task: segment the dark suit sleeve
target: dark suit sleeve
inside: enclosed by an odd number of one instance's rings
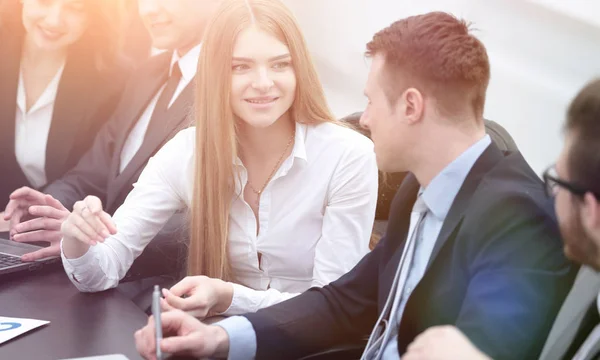
[[[381,241],[379,245],[356,265],[354,269],[336,281],[322,288],[314,288],[296,297],[253,314],[245,315],[252,324],[257,336],[257,359],[286,359],[297,358],[323,350],[337,344],[349,342],[370,334],[377,317],[378,271],[385,241]]]
[[[538,357],[559,308],[569,290],[576,270],[563,254],[559,231],[552,215],[551,205],[538,203],[524,194],[495,201],[490,201],[479,211],[480,215],[471,219],[470,223],[465,222],[462,226],[473,230],[468,236],[479,241],[468,243],[466,257],[474,260],[469,268],[470,280],[464,301],[456,324],[478,348],[496,360],[509,359],[534,359]]]
[[[75,202],[83,199],[88,195],[94,195],[98,197],[105,203],[105,199],[107,190],[108,177],[114,152],[116,137],[119,132],[119,128],[123,126],[117,116],[113,116],[101,129],[95,138],[92,147],[81,157],[76,166],[69,171],[59,179],[48,185],[44,190],[44,192],[51,195],[60,201],[67,209],[71,210]]]

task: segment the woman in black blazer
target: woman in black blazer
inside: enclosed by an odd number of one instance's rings
[[[2,0],[0,8],[0,140],[0,210],[6,206],[11,192],[22,186],[27,186],[39,189],[56,179],[76,164],[91,144],[98,130],[110,116],[118,102],[123,83],[130,71],[120,53],[121,26],[124,13],[122,0]]]

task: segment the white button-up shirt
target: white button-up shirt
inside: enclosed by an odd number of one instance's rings
[[[240,285],[234,285],[234,297],[228,315],[255,311],[287,299],[314,286],[323,286],[345,274],[367,253],[377,200],[378,176],[372,141],[355,131],[335,124],[326,123],[318,125],[296,125],[295,143],[291,154],[283,163],[262,194],[259,213],[260,230],[257,236],[255,216],[241,195],[233,199],[230,216],[229,245],[230,264]],[[113,218],[119,233],[92,248],[79,259],[63,259],[65,271],[81,291],[99,291],[116,286],[136,258],[174,212],[191,204],[194,178],[195,127],[180,132],[151,159],[123,205],[117,210]],[[247,171],[238,160],[241,177],[236,187],[239,194],[247,180]],[[257,253],[262,254],[260,268]]]
[[[49,83],[44,91],[33,106],[27,112],[26,99],[26,91],[22,73],[20,71],[17,92],[17,101],[15,131],[15,153],[17,162],[28,180],[34,188],[39,188],[45,185],[47,181],[45,168],[46,162],[46,153],[47,143],[53,115],[55,101],[60,81],[64,68],[64,63]]]

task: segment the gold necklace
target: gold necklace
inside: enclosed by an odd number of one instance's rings
[[[260,202],[260,197],[262,193],[268,184],[279,168],[282,162],[284,157],[292,143],[295,137],[295,129],[287,144],[284,150],[280,156],[277,162],[273,168],[269,176],[264,183],[260,190],[256,190],[249,180],[247,182],[250,188],[257,196],[256,203],[255,201],[257,207]]]

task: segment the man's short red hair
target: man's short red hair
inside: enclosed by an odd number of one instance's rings
[[[470,33],[468,23],[444,12],[433,12],[422,15],[414,16],[396,22],[375,34],[373,40],[367,44],[367,56],[384,55],[386,71],[394,73],[384,76],[394,82],[388,84],[386,93],[391,100],[396,101],[397,97],[409,87],[416,87],[426,95],[433,97],[442,111],[453,114],[471,110],[478,119],[482,119],[486,92],[490,76],[490,66],[488,56],[484,45]]]

